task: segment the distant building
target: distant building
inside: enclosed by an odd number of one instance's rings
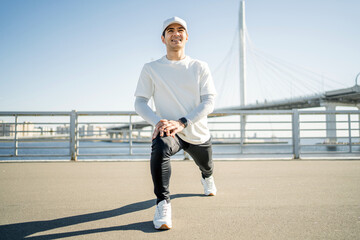
[[[95,134],[99,136],[103,135],[104,134],[106,135],[107,134],[106,129],[105,127],[100,126],[96,126],[94,131],[94,135]]]
[[[40,126],[35,128],[38,129],[41,136],[42,135],[54,135],[55,132],[54,132],[53,128],[45,126]]]
[[[3,121],[1,121],[0,124],[0,136],[10,136],[11,126],[11,124],[7,123],[6,123]]]
[[[17,135],[18,137],[27,136],[32,136],[37,132],[39,132],[39,129],[35,129],[34,124],[30,122],[24,122],[22,123],[18,123],[17,126]],[[0,136],[10,136],[10,137],[15,135],[15,124],[11,123],[6,123],[3,121],[1,121],[0,124]]]
[[[106,128],[105,128],[101,126],[96,126],[89,124],[85,125],[81,125],[83,126],[79,127],[79,135],[80,137],[87,136],[100,136],[104,133],[106,133]]]
[[[57,126],[56,129],[56,134],[69,134],[70,132],[70,127],[65,125],[63,126]]]
[[[84,125],[80,127],[79,128],[79,136],[92,136],[94,135],[93,130],[94,129],[93,125],[87,124],[88,125]]]
[[[51,127],[45,126],[36,126],[30,122],[17,123],[17,137],[33,136],[54,135],[70,135],[70,126],[65,124],[61,126],[57,126],[55,130]],[[89,137],[107,135],[106,128],[100,126],[96,126],[89,124],[86,125],[83,125],[78,127],[79,136],[83,137],[85,136]],[[13,137],[15,132],[15,124],[11,123],[7,123],[3,121],[0,121],[0,137]]]

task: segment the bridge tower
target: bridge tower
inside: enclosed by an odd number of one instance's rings
[[[246,49],[245,30],[246,32],[245,25],[245,1],[241,1],[240,3],[239,16],[239,39],[240,43],[239,50],[239,55],[240,73],[239,71],[240,77],[240,106],[243,107],[245,106],[245,92],[246,72]]]
[[[239,16],[239,61],[240,89],[240,107],[244,107],[246,103],[245,101],[245,97],[246,69],[246,56],[245,33],[246,29],[245,22],[245,1],[241,1],[240,3]],[[241,117],[241,145],[242,145],[245,139],[246,115],[240,115]]]

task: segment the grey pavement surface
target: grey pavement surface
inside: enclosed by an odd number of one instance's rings
[[[341,161],[216,161],[214,175],[219,194],[213,198],[203,196],[199,170],[192,161],[172,161],[171,192],[172,196],[173,228],[167,231],[158,231],[153,229],[152,220],[155,208],[149,162],[68,162],[46,163],[0,163],[0,239],[360,239],[360,161]]]

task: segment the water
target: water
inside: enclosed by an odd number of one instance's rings
[[[118,143],[112,142],[97,141],[99,142],[80,142],[79,147],[79,160],[90,159],[149,159],[150,155],[150,143],[133,143],[132,152],[134,156],[129,156],[129,144],[122,142]],[[229,159],[247,156],[258,157],[292,157],[292,144],[246,144],[241,149],[239,145],[229,144],[213,144],[213,150],[214,158]],[[37,159],[52,160],[70,160],[70,146],[69,142],[19,142],[18,147],[18,155],[23,155],[20,157],[0,157],[0,160],[28,160]],[[301,146],[300,150],[300,154],[311,154],[324,153],[328,155],[337,154],[345,154],[349,152],[349,146],[345,145],[341,145],[334,147],[329,147],[319,144],[322,141],[313,139],[311,146]],[[0,155],[9,155],[13,154],[13,149],[0,149]],[[352,147],[353,154],[360,156],[360,144]],[[13,147],[14,142],[0,142],[0,147]],[[124,156],[80,156],[89,154],[105,155],[107,154],[122,155]],[[181,151],[172,158],[175,159],[182,159],[185,153]],[[25,156],[28,155],[67,155],[62,157],[48,156]],[[302,144],[310,144],[310,141],[300,143]],[[49,147],[55,147],[50,149],[44,149]],[[25,150],[20,148],[26,147]]]

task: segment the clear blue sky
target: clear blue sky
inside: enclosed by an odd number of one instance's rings
[[[139,0],[64,0],[60,1],[38,0],[1,0],[0,8],[0,111],[69,111],[73,109],[80,111],[133,110],[133,93],[143,64],[161,57],[165,54],[165,49],[160,40],[162,21],[174,15],[184,18],[188,22],[189,32],[189,40],[186,50],[187,55],[208,62],[212,70],[216,69],[224,59],[231,47],[238,24],[239,0],[196,0],[186,0],[178,2],[155,0],[151,1]],[[279,0],[248,0],[246,4],[246,19],[248,32],[255,47],[265,52],[294,64],[306,67],[342,83],[344,87],[353,86],[355,77],[360,70],[360,18],[359,13],[360,1],[308,0],[299,1]],[[247,93],[250,100],[261,99],[255,80],[249,78]],[[229,89],[235,89],[231,85],[238,80],[235,73],[228,82]],[[216,74],[223,75],[225,70]],[[235,66],[237,62],[229,62]],[[290,90],[296,92],[296,87]]]

